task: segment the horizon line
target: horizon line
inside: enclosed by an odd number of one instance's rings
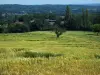
[[[100,3],[85,3],[81,4],[83,3],[73,4],[75,3],[71,4],[72,3],[66,4],[12,4],[8,3],[10,4],[0,4],[1,5],[86,5],[91,4],[89,5],[94,4],[100,4]]]

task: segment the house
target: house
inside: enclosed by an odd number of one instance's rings
[[[35,21],[35,20],[31,20],[30,23],[36,22]]]
[[[53,24],[57,21],[56,20],[44,19],[48,22],[49,22],[50,25],[55,25]]]
[[[24,22],[22,22],[16,21],[15,24],[24,24]]]

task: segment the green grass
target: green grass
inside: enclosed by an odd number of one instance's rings
[[[13,34],[15,33],[5,34],[0,34],[0,75],[100,75],[100,36],[96,36],[95,34],[91,32],[75,31],[68,31],[62,35],[61,36],[58,40],[53,32],[49,32],[43,31],[44,32],[39,31],[37,32],[19,33]]]

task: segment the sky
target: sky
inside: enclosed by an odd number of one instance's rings
[[[16,4],[29,5],[36,5],[39,4],[37,5],[46,4],[89,4],[96,3],[100,3],[100,0],[0,0],[0,4]]]

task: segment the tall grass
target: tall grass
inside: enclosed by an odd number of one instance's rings
[[[0,75],[99,75],[100,73],[100,36],[93,35],[93,33],[91,32],[85,32],[85,33],[81,31],[69,31],[65,33],[58,39],[56,39],[56,37],[54,33],[50,32],[43,32],[39,31],[41,32],[35,32],[10,34],[0,34]]]

